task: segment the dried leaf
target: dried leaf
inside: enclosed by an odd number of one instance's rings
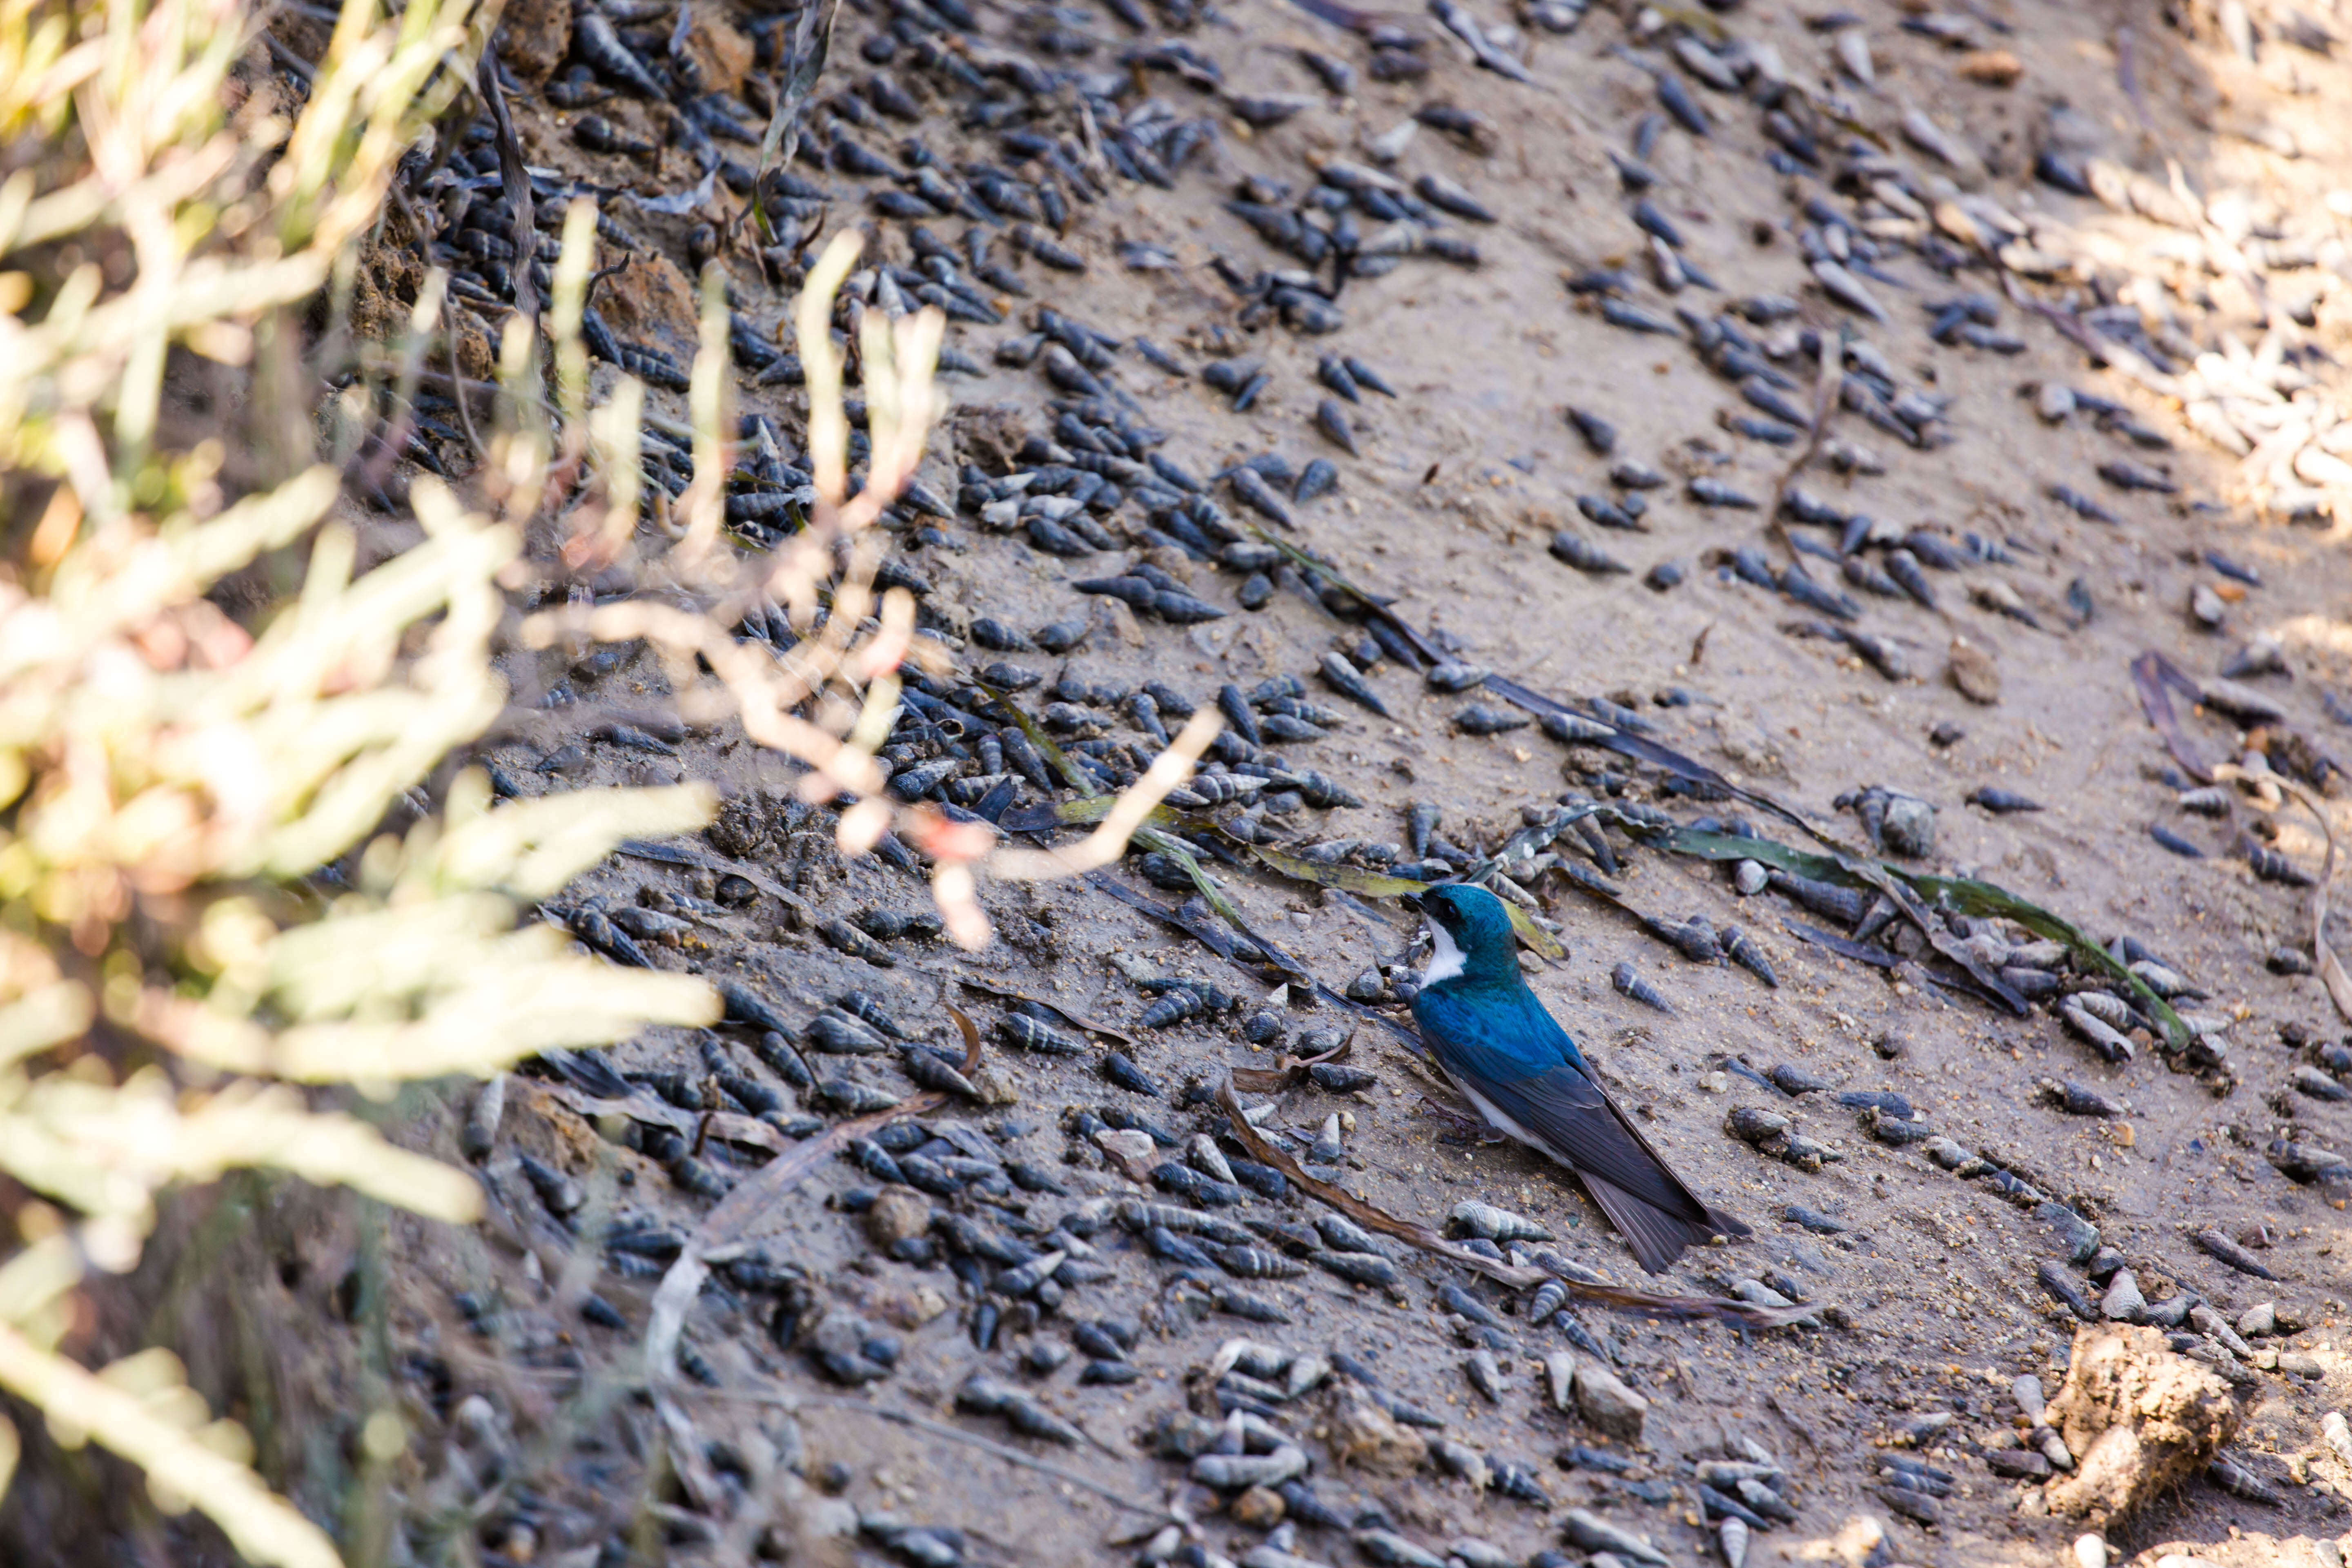
[[[966,988],[1005,1000],[1028,1003],[1048,1008],[1074,1026],[1087,1032],[1107,1037],[1130,1046],[1136,1043],[1134,1037],[1113,1026],[1057,1002],[972,975],[958,975],[958,983]]]
[[[1559,962],[1567,958],[1567,948],[1554,937],[1535,923],[1531,916],[1512,900],[1506,899],[1502,901],[1516,934],[1523,944],[1549,961]]]
[[[1253,846],[1250,852],[1271,868],[1293,879],[1372,898],[1397,898],[1416,895],[1428,890],[1429,883],[1390,876],[1353,867],[1320,865],[1265,846]]]
[[[1089,884],[1111,898],[1196,940],[1217,956],[1256,973],[1256,968],[1244,963],[1232,938],[1215,920],[1194,920],[1179,909],[1171,909],[1151,900],[1124,883],[1097,872],[1087,875]]]
[[[2078,962],[2133,993],[2142,1009],[2163,1024],[2174,1048],[2185,1047],[2190,1036],[2175,1011],[2139,979],[2065,920],[1993,884],[1966,878],[1948,878],[1916,872],[1884,862],[1871,862],[1879,871],[1939,907],[1965,914],[2011,920],[2042,937],[2064,943]],[[1844,886],[1879,886],[1862,878],[1855,867],[1861,858],[1811,855],[1766,839],[1698,832],[1684,827],[1659,829],[1628,820],[1624,825],[1660,848],[1712,860],[1753,859],[1796,874]]]
[[[2194,706],[2202,697],[2199,686],[2161,654],[2150,649],[2133,661],[2130,672],[2147,718],[2163,740],[2168,751],[2189,775],[2202,784],[2214,782],[2214,767],[2183,731],[2168,693],[2178,690]]]
[[[1555,715],[1610,730],[1610,736],[1595,742],[1633,760],[1644,762],[1757,807],[1820,839],[1822,836],[1803,816],[1776,800],[1737,785],[1715,770],[1662,744],[1610,725],[1604,721],[1502,677],[1489,676],[1485,689],[1538,716]]]
[[[1892,970],[1904,962],[1892,952],[1831,932],[1801,921],[1783,921],[1784,929],[1801,941],[1822,947],[1838,955],[1875,968]]]
[[[1913,890],[1895,876],[1885,863],[1841,856],[1840,865],[1865,885],[1875,889],[1892,900],[1939,953],[1963,970],[1990,995],[2015,1016],[2023,1016],[2031,1010],[2023,997],[2000,979],[1991,966],[1953,935],[1944,921],[1930,919]]]
[[[702,208],[715,195],[718,169],[716,164],[693,185],[669,195],[657,197],[634,196],[637,206],[646,212],[664,216],[689,216]]]
[[[826,5],[823,0],[810,0],[797,17],[782,84],[775,95],[774,106],[761,139],[760,174],[791,161],[797,150],[801,112],[822,77],[840,1]]]
[[[1155,829],[1147,828],[1137,831],[1134,842],[1167,856],[1185,869],[1201,896],[1219,915],[1239,929],[1246,930],[1245,921],[1237,909],[1206,874],[1191,847]]]
[[[1097,794],[1092,797],[1047,803],[1004,814],[996,826],[1006,834],[1045,832],[1059,826],[1095,826],[1108,816],[1117,805],[1117,796]],[[1163,805],[1155,806],[1145,818],[1147,826],[1172,830],[1183,827],[1188,816]]]
[[[1307,1079],[1307,1068],[1317,1065],[1344,1061],[1351,1052],[1354,1037],[1352,1029],[1348,1037],[1330,1049],[1311,1057],[1299,1057],[1286,1052],[1278,1057],[1276,1067],[1270,1069],[1237,1068],[1229,1070],[1235,1087],[1253,1092],[1269,1093],[1297,1086]]]
[[[1321,865],[1264,846],[1251,846],[1251,853],[1270,868],[1297,879],[1370,898],[1404,898],[1428,891],[1430,884],[1351,867]],[[1522,943],[1549,960],[1558,961],[1566,957],[1566,949],[1554,938],[1536,924],[1525,910],[1506,898],[1504,904],[1513,927]]]
[[[767,1122],[735,1112],[693,1112],[673,1106],[645,1090],[625,1099],[599,1098],[567,1084],[535,1084],[534,1092],[562,1103],[592,1121],[618,1114],[646,1124],[664,1126],[691,1137],[703,1131],[724,1141],[778,1153],[799,1146]]]
[[[1369,34],[1386,19],[1384,15],[1366,12],[1342,4],[1338,0],[1291,0],[1298,8],[1321,20],[1354,32]]]
[[[1810,93],[1799,84],[1790,83],[1790,95],[1801,102],[1814,114],[1851,134],[1864,140],[1884,153],[1892,153],[1892,145],[1882,133]]]

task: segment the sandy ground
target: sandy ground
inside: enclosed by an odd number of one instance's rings
[[[2232,462],[2138,382],[2089,365],[2051,321],[2003,300],[2016,353],[1936,343],[1928,307],[1970,289],[2002,295],[1999,268],[1937,276],[1912,247],[1890,247],[1867,280],[1885,324],[1839,308],[1808,272],[1799,234],[1809,198],[1854,211],[1821,172],[1776,171],[1760,110],[1597,9],[1570,35],[1532,31],[1525,84],[1433,43],[1425,79],[1366,77],[1364,42],[1304,11],[1244,0],[1183,37],[1222,68],[1228,94],[1300,95],[1303,111],[1253,131],[1210,98],[1159,70],[1143,89],[1218,134],[1166,189],[1115,178],[1063,237],[1087,259],[1083,277],[1020,265],[1037,298],[1117,339],[1147,336],[1193,368],[1221,327],[1272,377],[1245,416],[1198,379],[1153,371],[1129,348],[1107,378],[1169,439],[1160,451],[1203,477],[1230,461],[1330,458],[1336,491],[1297,508],[1296,537],[1422,627],[1458,638],[1463,657],[1561,700],[1601,697],[1638,709],[1658,740],[1860,843],[1843,792],[1885,785],[1937,808],[1933,868],[1990,879],[2103,941],[2128,932],[2192,979],[2228,1016],[2226,1075],[2169,1072],[2158,1052],[2111,1068],[2042,1009],[2025,1017],[1832,955],[1785,929],[1825,922],[1773,893],[1743,899],[1724,868],[1630,850],[1618,882],[1641,908],[1741,924],[1763,943],[1781,984],[1684,961],[1622,915],[1552,881],[1541,887],[1569,952],[1532,982],[1681,1174],[1756,1230],[1685,1259],[1657,1288],[1716,1295],[1775,1274],[1841,1311],[1832,1326],[1741,1332],[1583,1309],[1580,1320],[1652,1405],[1638,1445],[1611,1441],[1546,1398],[1539,1360],[1568,1342],[1507,1317],[1499,1403],[1465,1375],[1470,1347],[1433,1293],[1454,1283],[1515,1314],[1504,1292],[1401,1248],[1404,1279],[1391,1291],[1318,1272],[1252,1284],[1288,1323],[1257,1324],[1185,1308],[1171,1267],[1110,1226],[1093,1236],[1108,1277],[976,1348],[973,1293],[940,1265],[877,1252],[845,1199],[879,1183],[845,1159],[816,1170],[753,1238],[777,1262],[805,1273],[793,1299],[886,1327],[904,1348],[889,1376],[851,1392],[778,1347],[769,1296],[714,1289],[685,1325],[719,1386],[680,1385],[697,1430],[740,1461],[798,1443],[812,1496],[964,1533],[967,1559],[1003,1563],[1130,1561],[1150,1521],[996,1455],[845,1406],[792,1401],[853,1396],[1036,1454],[1147,1509],[1186,1510],[1230,1557],[1265,1539],[1153,1453],[1148,1431],[1187,1405],[1214,1412],[1200,1374],[1221,1342],[1244,1335],[1370,1363],[1390,1390],[1444,1417],[1443,1436],[1531,1468],[1549,1504],[1449,1478],[1435,1461],[1402,1474],[1345,1464],[1324,1391],[1283,1409],[1330,1505],[1440,1552],[1469,1536],[1524,1562],[1589,1508],[1656,1542],[1669,1563],[1721,1561],[1688,1464],[1740,1438],[1788,1469],[1795,1521],[1758,1535],[1750,1562],[1840,1561],[1856,1516],[1883,1521],[1885,1556],[1937,1565],[2070,1563],[2079,1527],[1983,1458],[2009,1438],[2011,1378],[2037,1373],[2054,1390],[2074,1321],[2034,1283],[2048,1224],[1922,1156],[1876,1142],[1825,1093],[1799,1101],[1726,1069],[1792,1064],[1838,1089],[1906,1096],[1935,1130],[1989,1152],[2094,1221],[2152,1300],[2192,1290],[2231,1320],[2273,1299],[2310,1327],[2259,1349],[2316,1374],[2257,1370],[2231,1455],[2275,1500],[2233,1497],[2200,1476],[2110,1531],[2135,1560],[2188,1552],[2218,1564],[2340,1563],[2352,1470],[2321,1441],[2320,1418],[2351,1394],[2343,1225],[2321,1189],[2298,1186],[2263,1158],[2282,1131],[2321,1144],[2352,1137],[2346,1109],[2290,1089],[2283,1027],[2340,1029],[2318,981],[2265,968],[2279,945],[2309,946],[2308,895],[2258,879],[2233,847],[2248,825],[2275,824],[2275,848],[2315,871],[2325,846],[2312,817],[2242,797],[2225,822],[2186,815],[2127,670],[2156,650],[2196,680],[2261,635],[2292,671],[2248,677],[2324,754],[2340,744],[2322,696],[2352,677],[2338,529],[2267,520],[2251,504]],[[1966,182],[2032,223],[2052,220],[2121,260],[2082,280],[2019,284],[2061,309],[2095,308],[2135,287],[2137,264],[2200,350],[2260,342],[2265,308],[2233,276],[2167,258],[2178,231],[2030,180],[2045,113],[2069,102],[2105,140],[2105,154],[2210,198],[2242,190],[2276,234],[2333,237],[2352,156],[2331,109],[2352,81],[2263,13],[2250,63],[2201,11],[2196,37],[2168,27],[2154,7],[1998,6],[1937,15],[2023,63],[2011,86],[1959,73],[1967,56],[1870,4],[1874,86],[1838,74],[1838,44],[1802,10],[1749,5],[1720,18],[1729,33],[1771,45],[1924,179],[1954,174],[1896,129],[1907,104],[1963,134],[1992,165]],[[730,1526],[648,1475],[652,1413],[626,1397],[656,1279],[598,1272],[600,1257],[535,1200],[513,1158],[528,1151],[585,1185],[591,1214],[689,1226],[708,1209],[538,1079],[515,1081],[500,1143],[482,1167],[504,1207],[480,1238],[398,1234],[394,1349],[428,1457],[409,1501],[446,1497],[477,1392],[493,1411],[485,1446],[518,1445],[472,1535],[480,1560],[583,1563],[635,1519],[679,1562],[758,1532],[759,1504]],[[1414,802],[1442,810],[1445,837],[1491,846],[1523,807],[1613,784],[1683,820],[1754,810],[1671,797],[1658,772],[1533,730],[1473,737],[1453,724],[1475,696],[1430,691],[1392,661],[1370,680],[1395,716],[1382,721],[1311,676],[1360,630],[1292,592],[1238,608],[1240,574],[1193,565],[1191,591],[1229,611],[1192,629],[1098,615],[1069,658],[1010,656],[1045,674],[1213,695],[1290,673],[1344,720],[1319,743],[1280,748],[1362,797],[1361,807],[1301,814],[1305,839],[1403,837]],[[1643,308],[1713,314],[1733,299],[1784,294],[1806,327],[1872,344],[1904,387],[1948,398],[1933,449],[1917,449],[1841,413],[1831,441],[1870,447],[1885,471],[1841,475],[1825,459],[1796,481],[1843,511],[1996,544],[2008,558],[1931,573],[1940,608],[1857,592],[1857,625],[1901,650],[1911,676],[1890,681],[1843,644],[1789,633],[1817,613],[1737,578],[1727,553],[1744,546],[1835,584],[1834,562],[1793,556],[1760,510],[1701,508],[1684,480],[1703,473],[1768,505],[1795,453],[1740,437],[1717,416],[1754,412],[1683,338],[1611,326],[1565,281],[1622,265]],[[977,955],[908,938],[892,968],[850,958],[765,892],[683,944],[651,949],[674,965],[750,983],[796,1024],[857,987],[943,1045],[967,978],[1027,990],[1133,1036],[1122,1048],[1174,1099],[1229,1066],[1265,1066],[1236,1026],[1263,981],[1085,884],[989,890],[1004,942]],[[1243,327],[1211,258],[1286,266],[1223,205],[1250,176],[1304,187],[1431,101],[1486,117],[1480,147],[1423,127],[1391,172],[1457,181],[1500,221],[1456,223],[1476,268],[1417,257],[1341,293],[1344,326],[1328,337]],[[1368,1090],[1277,1096],[1275,1121],[1310,1132],[1344,1112],[1347,1185],[1396,1214],[1437,1222],[1466,1197],[1496,1202],[1547,1226],[1561,1252],[1622,1285],[1642,1281],[1596,1209],[1553,1169],[1511,1145],[1465,1140],[1430,1106],[1435,1091],[1392,1032],[1326,1007],[1291,1012],[1292,1037],[1356,1026],[1352,1061],[1380,1074]],[[782,788],[782,777],[723,727],[670,758],[587,742],[588,760],[559,780],[532,767],[586,725],[666,689],[648,662],[589,680],[554,663],[509,661],[522,701],[486,753],[531,792],[589,781],[715,777],[732,793]],[[1189,1134],[1215,1112],[1108,1086],[1087,1061],[1006,1051],[991,1040],[1011,1103],[950,1113],[1058,1173],[1067,1195],[1023,1196],[1039,1229],[1091,1198],[1144,1194],[1064,1128],[1081,1106],[1141,1110]],[[929,583],[929,618],[951,636],[991,614],[1023,628],[1091,611],[1068,582],[1115,572],[1133,552],[1070,561],[976,528],[968,513],[907,562]],[[1249,921],[1334,988],[1401,957],[1413,925],[1260,869],[1216,868]],[[1685,253],[1721,290],[1655,287],[1610,155],[1658,102],[1650,67],[1702,103],[1713,132],[1667,125],[1645,157]],[[875,860],[841,868],[824,851],[824,821],[739,868],[790,881],[817,917],[926,907],[920,882]],[[1001,327],[957,325],[949,341],[988,368],[947,381],[969,437],[991,406],[1046,430],[1045,379],[992,361],[1034,301]],[[1619,429],[1616,456],[1668,476],[1639,532],[1590,526],[1578,497],[1623,495],[1562,413],[1575,405]],[[1019,1368],[1034,1342],[1066,1340],[1071,1324],[1121,1319],[1138,1330],[1125,1386]],[[1213,980],[1250,998],[1235,1014],[1148,1030],[1124,972]],[[953,1394],[976,1371],[1011,1382],[1086,1431],[1074,1449],[1030,1441]],[[1345,453],[1316,427],[1318,358],[1341,353],[1372,365],[1400,394],[1344,406],[1360,451]],[[1726,1134],[1737,1105],[1769,1106],[1843,1155],[1816,1175]],[[527,103],[534,161],[651,190],[654,167],[591,159],[564,112]],[[1877,1472],[1890,1451],[1949,1471],[1932,1528],[1890,1506]],[[572,894],[712,890],[691,867],[616,857]],[[2084,412],[2046,424],[2034,386],[2063,385],[2113,401],[2169,447],[2139,447]],[[651,1035],[611,1054],[623,1068],[700,1072],[698,1042]],[[2281,328],[2323,390],[2339,381],[2325,296],[2314,326]],[[2232,1272],[2191,1238],[2208,1226],[2259,1242],[2273,1285]],[[823,99],[873,69],[855,49],[875,19],[845,12]],[[1997,668],[1998,700],[1967,699],[1946,676],[1956,638]],[[2042,1079],[2096,1087],[2126,1112],[2079,1117],[2037,1097]],[[783,309],[743,255],[730,256],[745,315],[764,327]],[[1546,545],[1570,528],[1631,570],[1588,575]],[[2125,492],[2098,466],[2120,458],[2168,471],[2179,493]],[[614,208],[682,266],[688,221]],[[1065,19],[1104,41],[1081,68],[1108,68],[1131,35],[1107,14]],[[1307,1528],[1289,1549],[1318,1562],[1355,1561],[1346,1532]],[[739,387],[740,405],[797,430],[789,388]],[[989,9],[982,32],[1008,47],[1053,19]],[[1965,803],[1983,786],[2030,796],[2040,813],[1997,816]],[[1612,987],[1630,961],[1675,1010],[1654,1011]],[[1300,48],[1356,66],[1349,96],[1317,81]],[[1624,1476],[1554,1463],[1574,1444],[1633,1461]],[[966,154],[945,110],[918,132],[950,164]],[[2187,720],[2210,756],[2240,743],[2217,711]],[[1921,1455],[1890,1448],[1922,1415],[1954,1417]],[[838,190],[835,226],[861,217],[856,180],[803,170]],[[1160,245],[1172,269],[1131,271],[1117,246]],[[628,1326],[583,1322],[578,1291],[591,1286]],[[2226,590],[2219,630],[2188,608],[2199,585]],[[969,449],[940,454],[925,479],[944,497]],[[1252,1203],[1244,1218],[1312,1219],[1310,1204]],[[461,1106],[419,1131],[455,1156]],[[2052,500],[2065,484],[2105,507],[2099,523]],[[1783,1217],[1792,1203],[1847,1227],[1820,1236]],[[570,710],[526,704],[565,679],[583,700]],[[2209,853],[2168,854],[2150,838],[2159,822]],[[616,99],[596,109],[627,132],[650,123]],[[1775,360],[1809,407],[1813,368]],[[469,1328],[460,1291],[505,1303]],[[2246,139],[2250,128],[2299,143],[2295,160]],[[677,150],[661,154],[663,189],[688,182]],[[903,224],[886,225],[882,254],[908,262]],[[2232,582],[2208,551],[2251,569],[2261,585]]]

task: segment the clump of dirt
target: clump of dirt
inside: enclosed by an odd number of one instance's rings
[[[741,795],[724,802],[717,817],[704,830],[705,837],[718,852],[740,860],[766,860],[781,850],[781,836],[789,829],[788,818],[774,801],[761,795]]]
[[[572,26],[572,0],[508,0],[499,12],[499,57],[524,83],[534,85],[545,79],[562,60],[570,47]]]
[[[2210,1369],[2173,1352],[2158,1329],[2105,1323],[2080,1330],[2075,1335],[2065,1382],[2049,1406],[2049,1418],[2075,1457],[2074,1471],[2053,1480],[2045,1491],[2052,1510],[2104,1524],[2123,1518],[2200,1471],[2236,1434],[2242,1415],[2232,1388]]]
[[[1027,417],[1020,408],[1002,404],[958,405],[947,426],[953,454],[992,474],[1010,473],[1017,468],[1017,453],[1029,436]]]
[[[1378,1475],[1402,1476],[1418,1471],[1428,1459],[1428,1445],[1419,1433],[1397,1421],[1370,1401],[1350,1389],[1335,1392],[1331,1401],[1330,1422],[1334,1456],[1341,1465]]]
[[[753,43],[732,25],[725,9],[707,0],[694,6],[686,39],[686,49],[707,90],[733,97],[741,90],[746,74],[754,63]]]
[[[365,248],[354,276],[351,316],[351,330],[362,340],[387,342],[407,327],[425,273],[414,244],[388,235],[384,240]]]
[[[488,381],[496,368],[496,351],[486,327],[476,318],[467,315],[453,315],[447,331],[428,346],[427,362],[448,368],[452,363],[452,353],[449,338],[455,336],[454,366],[456,373],[474,382]],[[397,321],[389,319],[389,330],[396,330]]]
[[[690,361],[698,342],[699,315],[693,286],[683,270],[668,256],[657,255],[634,257],[624,269],[603,280],[596,297],[596,307],[614,330],[627,336],[655,336]]]

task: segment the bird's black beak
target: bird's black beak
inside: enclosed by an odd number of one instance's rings
[[[1426,895],[1420,893],[1401,895],[1400,901],[1424,917],[1429,913],[1424,901]]]

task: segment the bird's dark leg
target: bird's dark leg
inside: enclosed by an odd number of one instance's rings
[[[1448,1125],[1452,1130],[1448,1136],[1458,1140],[1487,1144],[1507,1142],[1507,1135],[1491,1127],[1475,1110],[1465,1106],[1445,1104],[1424,1092],[1422,1097],[1422,1113]]]

